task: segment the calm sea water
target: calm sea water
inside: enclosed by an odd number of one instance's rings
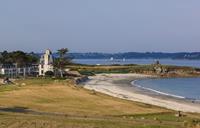
[[[195,99],[200,100],[200,78],[175,78],[173,79],[148,79],[144,80],[136,81],[136,84],[141,87],[158,93],[162,93],[162,94],[175,96],[180,98],[184,98]],[[106,59],[75,59],[74,62],[83,64],[94,65],[98,64],[102,65],[121,64],[150,64],[155,63],[155,60],[153,59],[135,59],[119,60],[121,59],[110,61],[112,60]],[[200,60],[178,60],[166,59],[163,59],[159,60],[161,64],[171,65],[184,66],[199,67],[200,69]]]
[[[152,91],[166,95],[177,96],[175,97],[184,98],[200,100],[200,78],[167,78],[165,79],[149,79],[139,80],[134,82],[136,86]]]
[[[128,60],[117,59],[112,61],[108,59],[74,59],[73,61],[77,63],[85,64],[94,65],[98,64],[103,65],[120,64],[150,64],[155,63],[155,60],[153,59],[126,59]],[[161,64],[174,65],[181,66],[185,66],[200,67],[200,60],[179,60],[165,59],[161,59],[159,60]]]

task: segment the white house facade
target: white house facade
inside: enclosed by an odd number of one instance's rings
[[[7,64],[5,65],[0,65],[0,74],[10,78],[14,78],[20,75],[21,76],[36,76],[38,73],[38,65],[36,64],[29,65],[19,68],[15,65],[17,64]]]
[[[42,55],[40,59],[39,70],[39,76],[44,76],[47,71],[51,71],[54,72],[53,62],[53,58],[52,53],[49,49],[47,50],[46,50],[44,55]]]

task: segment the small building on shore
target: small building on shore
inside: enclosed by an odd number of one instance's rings
[[[39,66],[39,76],[44,76],[47,71],[50,71],[54,72],[53,60],[53,56],[51,50],[47,49],[44,54],[44,55],[41,56]]]
[[[13,78],[15,78],[19,76],[36,76],[38,73],[38,65],[36,64],[27,65],[22,67],[17,67],[17,64],[3,64],[1,65],[0,66],[0,74],[6,77]]]

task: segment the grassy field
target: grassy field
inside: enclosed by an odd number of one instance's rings
[[[183,76],[181,77],[188,76],[200,76],[199,71],[199,69],[190,67],[179,66],[161,65],[158,66],[167,71],[166,72],[166,73],[157,74],[155,71],[155,66],[157,66],[153,64],[149,65],[137,65],[133,64],[129,65],[114,65],[108,66],[100,65],[102,66],[92,65],[73,65],[66,67],[69,68],[72,70],[75,70],[80,72],[81,74],[86,75],[91,75],[101,73],[140,73],[158,75],[171,76],[175,77],[176,76]]]
[[[183,117],[175,117],[176,112],[162,108],[146,104],[128,101],[115,98],[99,93],[92,91],[87,90],[80,87],[74,86],[73,82],[69,80],[38,79],[30,79],[26,80],[15,81],[16,85],[0,86],[0,128],[69,128],[136,128],[183,128],[195,126],[194,128],[198,128],[199,127],[194,125],[200,123],[200,115],[194,114],[185,113]]]

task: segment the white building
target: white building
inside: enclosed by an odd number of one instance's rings
[[[1,65],[0,68],[0,74],[5,76],[10,77],[12,78],[17,76],[17,69],[15,65]]]
[[[49,49],[47,50],[46,50],[44,55],[41,56],[39,67],[39,74],[40,76],[44,76],[47,71],[51,71],[54,72],[53,62],[53,58],[52,53]]]
[[[10,78],[14,78],[18,76],[36,76],[38,73],[38,67],[35,63],[35,66],[34,64],[25,66],[23,67],[18,68],[16,65],[17,64],[7,64],[5,65],[0,65],[0,74]]]

